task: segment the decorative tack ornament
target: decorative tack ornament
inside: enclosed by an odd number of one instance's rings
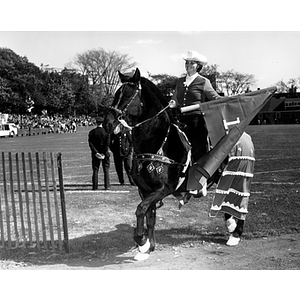
[[[155,167],[151,161],[147,167],[148,172],[151,173],[154,171]]]
[[[162,174],[162,173],[164,170],[163,165],[159,165],[156,169],[156,171],[158,175]]]

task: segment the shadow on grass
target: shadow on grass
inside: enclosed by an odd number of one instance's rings
[[[28,265],[38,266],[63,264],[72,267],[93,268],[102,267],[116,265],[121,264],[131,264],[135,262],[134,257],[137,252],[133,238],[133,234],[134,228],[127,224],[117,224],[115,230],[96,234],[88,235],[69,240],[70,249],[70,253],[39,250],[33,248],[6,250],[1,250],[1,260],[12,260],[16,262],[22,262]],[[196,230],[190,227],[181,228],[156,229],[156,251],[172,251],[174,247],[193,247],[196,245],[202,246],[203,242],[221,244],[225,244],[226,240],[226,236],[220,233],[201,231]]]

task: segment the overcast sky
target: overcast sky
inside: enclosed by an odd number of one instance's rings
[[[242,9],[243,13],[223,10],[219,11],[215,8],[223,5],[216,2],[212,4],[206,14],[193,5],[194,1],[183,3],[176,14],[165,14],[155,6],[159,1],[147,2],[148,7],[131,13],[121,12],[125,2],[128,10],[130,1],[124,1],[122,6],[116,2],[116,8],[106,8],[102,6],[95,12],[90,5],[88,17],[84,13],[88,5],[77,7],[82,16],[72,14],[69,6],[63,10],[59,10],[61,6],[49,5],[41,7],[40,2],[36,2],[36,8],[41,9],[37,12],[21,13],[27,6],[21,1],[21,9],[14,16],[14,20],[19,20],[18,25],[10,26],[15,22],[2,22],[0,34],[0,47],[8,47],[21,56],[27,56],[28,60],[38,66],[48,64],[52,67],[62,68],[78,54],[87,50],[100,48],[117,51],[129,55],[144,75],[148,72],[155,74],[167,73],[171,75],[180,76],[184,71],[184,62],[181,55],[189,50],[196,50],[207,57],[209,64],[217,64],[219,72],[233,70],[247,74],[253,74],[257,80],[257,87],[264,88],[272,85],[280,80],[287,81],[291,78],[298,78],[300,74],[300,31],[294,26],[286,26],[288,22],[282,17],[272,15],[272,7],[276,7],[276,1],[272,1],[272,5],[264,7],[255,5],[256,1]],[[288,0],[285,6],[278,8],[286,18],[288,12],[288,20],[294,20],[293,15],[297,9],[288,6]],[[241,2],[228,0],[227,6],[236,4]],[[94,2],[88,0],[83,3],[88,4]],[[75,7],[77,2],[70,2]],[[55,0],[50,3],[61,3]],[[141,5],[140,1],[132,1]],[[205,20],[202,15],[209,16]],[[198,20],[198,14],[203,21]]]

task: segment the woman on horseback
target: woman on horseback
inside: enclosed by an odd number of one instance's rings
[[[185,62],[186,76],[179,78],[176,83],[175,93],[171,99],[176,101],[177,106],[176,107],[178,111],[183,107],[201,103],[202,102],[219,99],[221,97],[213,88],[209,80],[199,74],[202,69],[207,63],[207,58],[203,55],[195,51],[188,51],[186,55],[182,55]],[[186,125],[185,131],[192,146],[192,158],[194,162],[204,155],[207,151],[207,131],[203,116],[200,108],[189,112],[177,114],[177,117],[180,122]]]

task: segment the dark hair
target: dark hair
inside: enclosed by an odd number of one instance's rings
[[[197,63],[197,69],[196,70],[198,73],[202,70],[203,66],[203,65],[198,62]]]

